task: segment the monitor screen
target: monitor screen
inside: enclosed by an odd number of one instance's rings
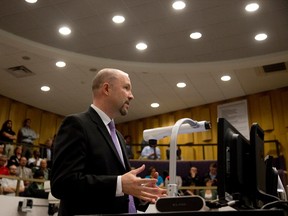
[[[219,118],[218,121],[218,183],[217,187],[219,199],[228,201],[232,200],[236,200],[243,199],[249,192],[250,188],[247,186],[253,177],[253,174],[251,177],[251,171],[250,144],[248,140],[233,126],[224,118]]]
[[[250,131],[250,141],[245,138],[241,133],[224,118],[218,118],[218,186],[217,188],[220,201],[225,201],[238,200],[242,207],[255,208],[261,208],[261,204],[279,200],[275,195],[277,189],[277,181],[278,175],[273,170],[271,160],[264,159],[264,132],[258,124],[252,124]]]

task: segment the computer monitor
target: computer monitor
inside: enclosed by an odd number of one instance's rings
[[[251,169],[252,169],[251,173],[255,173],[251,181],[251,199],[254,203],[253,202],[254,207],[259,207],[260,209],[262,203],[266,203],[271,202],[278,200],[277,194],[278,182],[278,173],[276,169],[272,166],[273,157],[268,154],[265,158],[264,147],[264,131],[257,123],[253,123],[250,130],[250,137],[251,153],[250,151],[251,159]],[[257,201],[261,200],[261,202]]]
[[[250,149],[250,144],[248,140],[233,126],[224,118],[219,118],[218,121],[218,169],[217,173],[218,177],[217,189],[220,202],[221,201],[242,200],[247,200],[251,189],[249,182],[253,176],[252,169],[250,169],[251,164]]]
[[[250,131],[250,141],[245,138],[241,133],[224,118],[218,118],[218,182],[217,189],[220,202],[221,201],[227,202],[233,200],[238,200],[239,206],[247,208],[260,208],[262,204],[278,200],[279,199],[268,192],[277,190],[277,183],[275,183],[275,173],[272,168],[270,161],[267,163],[264,158],[264,132],[258,124],[253,124]]]

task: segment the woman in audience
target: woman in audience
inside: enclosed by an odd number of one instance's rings
[[[158,181],[157,181],[156,185],[160,187],[163,187],[164,186],[164,182],[162,177],[161,176],[156,173],[158,173],[155,167],[151,166],[149,169],[149,173],[146,177],[145,175],[145,178],[157,178]]]
[[[217,198],[217,191],[218,190],[209,188],[212,186],[213,182],[213,180],[207,178],[205,181],[205,186],[208,188],[201,190],[200,189],[199,195],[206,200],[216,200]]]
[[[5,153],[9,158],[12,155],[14,147],[13,148],[13,143],[17,138],[16,134],[12,129],[12,121],[10,120],[6,120],[3,124],[0,133],[0,143],[4,143],[5,145]]]
[[[201,179],[198,173],[198,168],[194,166],[191,166],[189,172],[189,173],[183,180],[183,186],[202,186],[203,184]],[[185,193],[183,194],[188,195],[193,195],[198,194],[198,191],[196,190],[189,189],[183,192]]]
[[[49,192],[45,192],[44,187],[44,182],[32,182],[25,191],[23,195],[24,196],[28,197],[41,198],[48,198]],[[44,180],[44,174],[42,170],[38,169],[39,170],[35,170],[35,172],[33,176],[34,179],[40,180]]]

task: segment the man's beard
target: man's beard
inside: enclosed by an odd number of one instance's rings
[[[120,109],[121,110],[119,110],[121,115],[124,116],[128,114],[128,109],[125,109],[124,107],[125,103]]]

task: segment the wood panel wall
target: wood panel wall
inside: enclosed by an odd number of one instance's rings
[[[21,103],[0,95],[0,121],[1,127],[4,122],[9,119],[12,120],[12,129],[17,133],[22,126],[23,122],[26,118],[31,118],[31,128],[33,128],[38,135],[39,133],[39,139],[35,140],[35,145],[44,144],[48,138],[53,138],[57,131],[64,117],[56,114],[39,109],[25,104]]]
[[[143,140],[143,130],[158,127],[174,125],[176,121],[182,118],[189,118],[200,121],[205,120],[210,121],[212,125],[212,130],[205,132],[189,134],[183,134],[178,136],[177,143],[182,144],[194,144],[188,147],[182,146],[182,155],[184,160],[203,160],[201,159],[213,160],[217,160],[217,146],[212,146],[208,144],[217,144],[217,106],[223,104],[245,99],[247,99],[249,123],[250,125],[255,122],[259,123],[265,132],[265,140],[272,140],[277,139],[281,144],[281,149],[280,153],[288,160],[288,87],[283,88],[232,99],[208,104],[201,106],[177,111],[119,124],[116,125],[117,129],[124,135],[132,135],[132,143],[141,144]],[[32,122],[30,126],[39,134],[39,138],[35,144],[44,144],[47,139],[54,136],[58,129],[64,117],[21,103],[0,95],[0,124],[10,118],[13,122],[13,129],[16,133],[20,129],[25,118],[31,118]],[[162,159],[166,159],[166,153],[167,146],[165,145],[170,143],[170,136],[158,141],[161,151]],[[265,153],[275,155],[276,151],[274,144],[265,144]],[[133,147],[134,154],[138,157],[140,156],[141,146]],[[205,144],[204,148],[198,144]]]
[[[193,143],[195,146],[182,147],[182,155],[184,160],[202,160],[203,158],[211,160],[217,160],[217,146],[212,146],[208,144],[217,144],[217,106],[223,104],[237,101],[245,99],[248,105],[248,111],[249,125],[256,122],[265,130],[265,140],[278,140],[281,144],[281,149],[280,153],[288,160],[288,87],[283,88],[232,99],[213,103],[187,109],[141,119],[116,125],[117,129],[124,135],[128,134],[132,136],[132,143],[140,144],[143,139],[143,130],[157,127],[170,126],[175,124],[178,119],[185,118],[190,118],[197,121],[206,120],[211,122],[212,126],[212,130],[204,132],[189,134],[183,134],[178,136],[177,143],[182,144]],[[167,138],[158,141],[161,151],[162,159],[166,159],[166,152],[167,146],[162,145],[170,143],[170,137],[165,137]],[[276,156],[276,149],[274,143],[269,144],[265,144],[265,153]],[[139,157],[139,147],[133,150],[136,157]],[[204,144],[204,153],[202,148],[198,144]]]

